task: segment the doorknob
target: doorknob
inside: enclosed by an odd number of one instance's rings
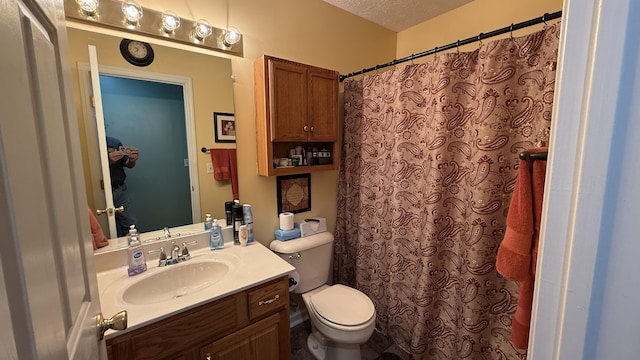
[[[116,208],[98,209],[96,210],[96,214],[99,215],[106,213],[110,216],[113,216],[115,212],[123,212],[125,208],[123,207],[125,206],[121,206]]]
[[[122,310],[112,317],[113,318],[107,319],[103,318],[101,313],[98,314],[96,318],[96,322],[98,341],[100,341],[104,338],[104,334],[107,330],[111,329],[116,330],[123,330],[127,328],[127,318],[128,318],[126,310]]]

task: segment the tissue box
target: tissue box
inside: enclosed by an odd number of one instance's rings
[[[300,237],[300,230],[299,228],[295,228],[291,230],[286,230],[276,229],[275,232],[276,239],[281,241],[285,241]]]
[[[304,222],[299,223],[298,225],[299,229],[300,227],[301,237],[304,237],[327,231],[326,218],[321,218],[313,218],[305,219]]]

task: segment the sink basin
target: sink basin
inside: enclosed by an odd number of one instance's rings
[[[221,261],[218,259],[208,259],[193,259],[185,262],[156,269],[156,271],[144,274],[141,278],[124,288],[121,297],[123,302],[134,305],[144,305],[165,302],[185,296],[204,289],[220,281],[235,268],[235,263],[228,261]]]

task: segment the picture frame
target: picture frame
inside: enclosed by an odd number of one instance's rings
[[[236,143],[236,130],[235,117],[233,113],[214,112],[214,127],[215,143]]]
[[[278,215],[283,212],[299,213],[311,210],[311,188],[310,173],[305,174],[287,175],[277,177],[277,207]]]

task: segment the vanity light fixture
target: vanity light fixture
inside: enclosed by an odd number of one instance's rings
[[[194,28],[194,34],[197,39],[201,41],[203,40],[212,34],[212,28],[210,24],[207,20],[203,19],[201,19],[196,21]]]
[[[223,43],[226,47],[230,47],[235,44],[239,41],[241,37],[241,32],[240,34],[239,30],[234,27],[230,27],[226,30],[225,31],[224,36]]]
[[[75,23],[85,23],[91,26],[108,28],[178,43],[199,48],[211,50],[238,56],[243,56],[243,37],[237,29],[230,27],[226,29],[212,26],[207,20],[203,19],[196,21],[180,17],[170,10],[160,11],[142,7],[134,0],[112,0],[108,1],[90,0],[64,0],[65,15],[70,27],[76,27]],[[215,39],[215,41],[205,41],[207,37]]]
[[[168,10],[162,13],[162,28],[165,32],[169,34],[174,32],[174,31],[180,27],[180,17],[176,16],[178,15],[172,11]]]
[[[80,9],[85,15],[92,16],[96,14],[99,4],[99,0],[75,0],[78,5]]]
[[[131,25],[136,25],[142,19],[143,15],[143,10],[141,6],[134,1],[126,0],[122,2],[121,9],[125,19],[125,22]]]

